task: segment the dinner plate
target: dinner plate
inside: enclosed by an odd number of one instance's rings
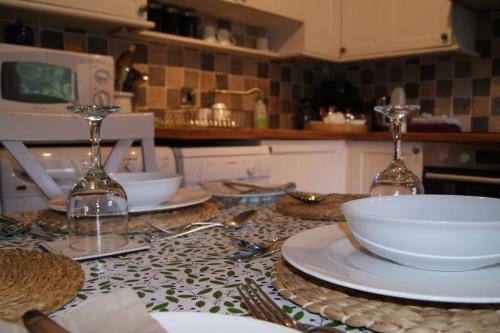
[[[129,213],[141,213],[152,212],[175,209],[195,205],[206,201],[211,198],[211,194],[203,190],[197,189],[188,189],[180,188],[172,199],[159,205],[143,207],[129,207]],[[48,207],[53,210],[61,212],[66,212],[66,208],[65,203],[66,197],[58,197],[48,201]]]
[[[491,266],[476,270],[459,272],[448,272],[421,270],[400,265],[371,253],[363,248],[352,236],[346,222],[307,230],[291,237],[283,244],[282,251],[285,260],[299,270],[322,280],[345,287],[377,294],[412,299],[442,302],[465,303],[500,303],[500,265]]]
[[[257,332],[276,333],[296,333],[297,331],[284,326],[271,323],[246,317],[204,313],[180,312],[158,312],[150,314],[168,333],[211,333],[215,332],[220,333],[232,333],[236,332],[243,333],[253,333]]]

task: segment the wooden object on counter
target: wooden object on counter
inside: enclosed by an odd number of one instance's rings
[[[327,123],[319,121],[311,121],[305,125],[305,130],[331,131],[341,133],[362,133],[367,132],[367,128],[366,124],[339,123]]]

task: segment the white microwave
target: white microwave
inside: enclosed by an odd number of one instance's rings
[[[109,56],[98,55],[56,50],[34,47],[5,44],[0,43],[0,111],[41,112],[50,113],[64,112],[67,105],[72,104],[112,104],[114,92],[114,73],[113,58]]]

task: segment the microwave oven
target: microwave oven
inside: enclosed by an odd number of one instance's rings
[[[0,112],[6,111],[13,112],[42,112],[49,113],[65,111],[65,107],[70,104],[112,104],[114,92],[114,74],[113,57],[107,56],[82,53],[0,43]]]

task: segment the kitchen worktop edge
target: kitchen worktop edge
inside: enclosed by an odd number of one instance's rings
[[[386,141],[391,140],[391,134],[387,132],[344,133],[331,131],[303,130],[263,129],[238,128],[157,128],[154,136],[158,139],[183,140],[272,140],[355,140],[378,141]],[[433,142],[455,142],[500,143],[500,133],[435,133],[410,132],[402,134],[404,140],[410,141]]]

